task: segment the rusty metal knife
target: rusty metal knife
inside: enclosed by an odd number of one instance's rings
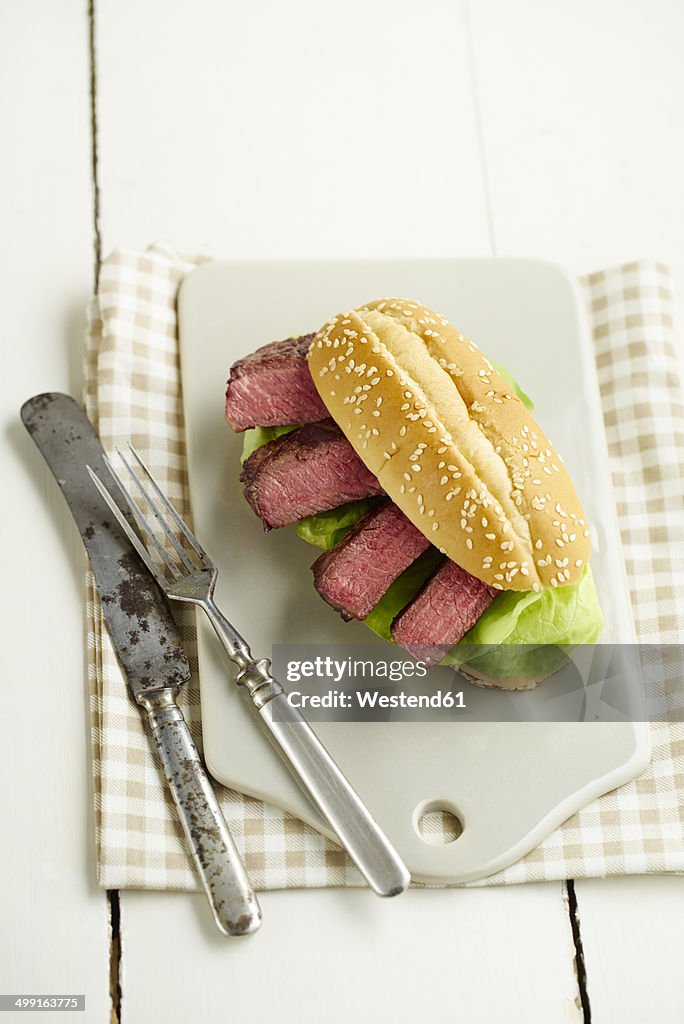
[[[48,392],[29,399],[21,408],[21,419],[56,478],[81,535],[90,560],[107,627],[133,697],[146,714],[199,877],[209,900],[218,927],[225,935],[243,935],[255,931],[261,923],[260,908],[176,698],[181,685],[189,679],[190,667],[166,598],[119,527],[106,503],[92,484],[86,466],[94,467],[102,479],[110,478],[101,443],[85,412],[69,395]]]

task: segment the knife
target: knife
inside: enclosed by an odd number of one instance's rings
[[[59,484],[83,540],[91,565],[109,633],[133,697],[146,714],[197,872],[209,900],[217,926],[225,935],[244,935],[255,931],[262,921],[260,908],[176,698],[181,685],[190,678],[190,668],[167,600],[112,516],[112,512],[92,484],[86,467],[90,465],[102,479],[110,479],[101,442],[82,408],[68,395],[48,392],[29,399],[21,408],[21,419]]]

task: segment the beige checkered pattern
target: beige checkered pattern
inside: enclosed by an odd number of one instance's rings
[[[684,644],[684,417],[674,347],[671,282],[667,268],[645,261],[588,276],[583,282],[593,330],[613,479],[638,634],[644,643]],[[200,262],[160,245],[143,252],[117,250],[102,265],[98,296],[90,308],[85,357],[86,406],[108,450],[131,439],[150,458],[173,502],[188,515],[183,421],[176,330],[176,294],[181,279]],[[87,578],[88,664],[99,883],[108,888],[133,887],[194,890],[197,886],[172,804],[161,779],[158,760],[147,739],[138,711],[131,703],[102,618],[90,574]],[[684,871],[684,725],[660,723],[653,726],[653,763],[640,778],[599,799],[568,820],[525,858],[477,885],[626,873]],[[362,884],[344,852],[317,832],[279,809],[218,786],[220,802],[254,884],[261,889]],[[196,671],[180,699],[196,743],[202,748]],[[192,664],[196,668],[195,631],[191,616],[178,620]],[[426,826],[432,842],[451,827],[434,815]],[[678,659],[663,663],[674,679]]]

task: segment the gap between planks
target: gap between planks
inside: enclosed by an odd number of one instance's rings
[[[586,966],[581,931],[580,917],[574,879],[568,879],[564,884],[564,902],[569,920],[574,948],[574,966],[579,992],[579,1008],[582,1013],[583,1024],[591,1024],[591,1007],[588,990]]]
[[[94,293],[97,293],[101,260],[100,201],[98,150],[97,83],[96,38],[96,17],[95,0],[89,0],[87,12],[90,116],[91,166],[93,249],[94,265],[93,269],[94,283]],[[121,1024],[121,942],[120,919],[120,898],[118,890],[108,890],[106,894],[109,919],[109,990],[111,1005],[110,1024]]]

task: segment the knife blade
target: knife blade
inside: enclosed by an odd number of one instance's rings
[[[82,408],[69,395],[48,392],[29,399],[21,408],[21,419],[54,475],[79,530],[90,561],[109,634],[133,696],[144,711],[158,749],[195,866],[212,908],[216,922],[223,934],[241,935],[256,931],[261,921],[260,909],[176,698],[181,685],[190,679],[190,667],[173,617],[165,596],[118,525],[87,472],[88,465],[105,484],[112,483],[101,442]]]

